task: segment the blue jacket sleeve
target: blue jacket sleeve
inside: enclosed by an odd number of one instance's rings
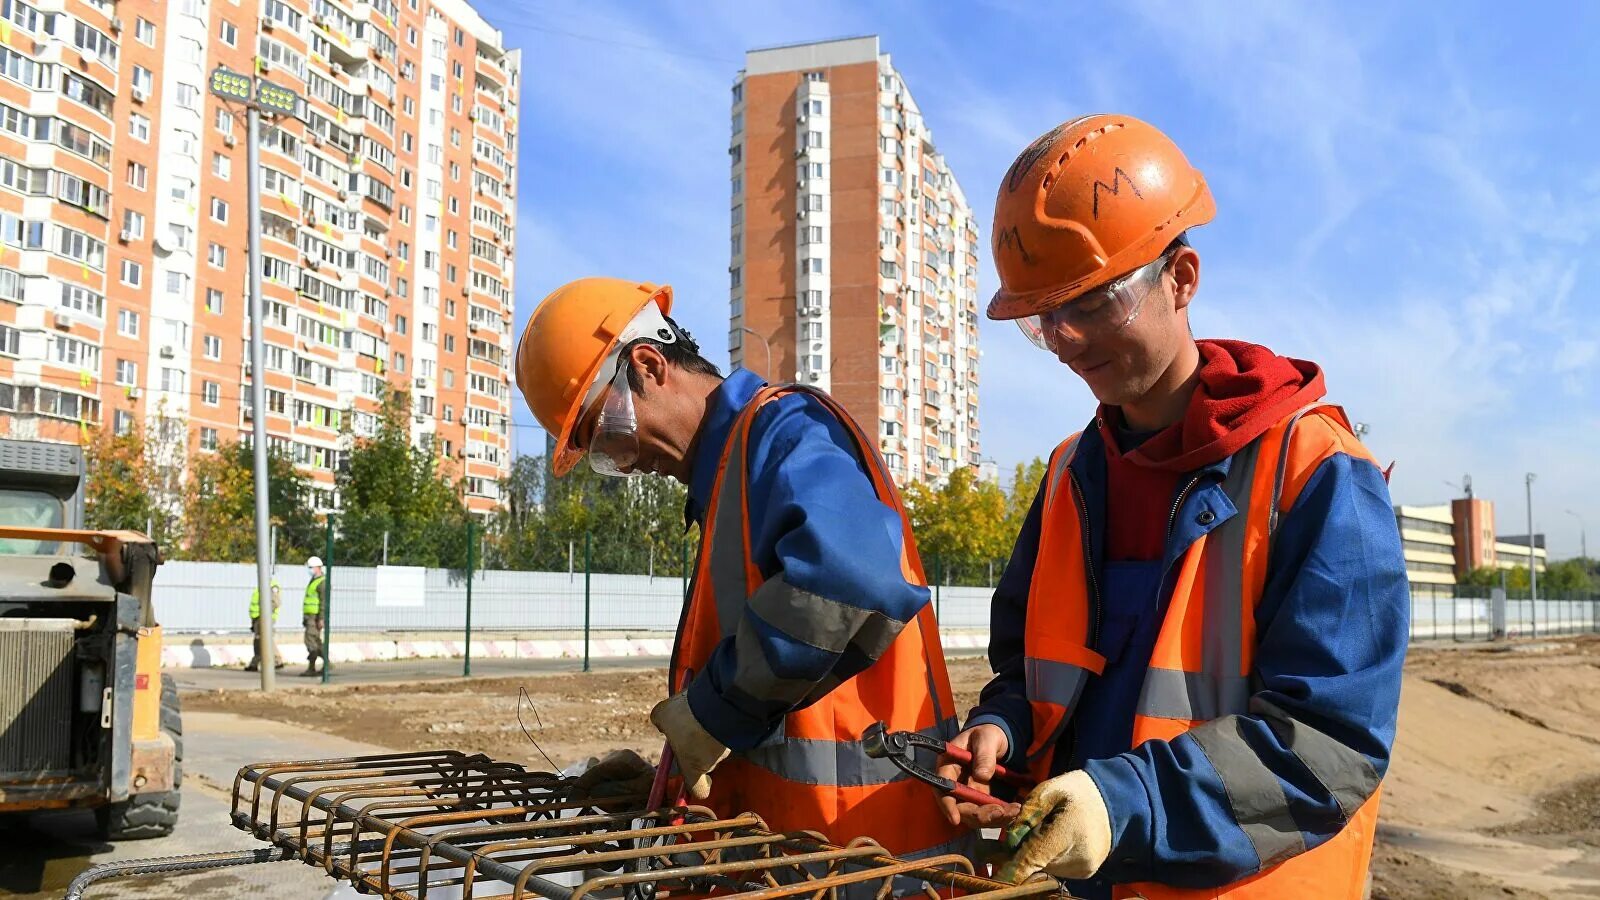
[[[747,750],[773,733],[787,713],[810,704],[877,661],[902,630],[930,601],[928,588],[907,582],[902,573],[903,530],[899,513],[879,500],[845,426],[814,398],[795,393],[768,404],[757,415],[750,432],[748,505],[753,557],[765,580],[749,599],[733,634],[723,639],[689,687],[689,706],[705,728],[731,750]]]
[[[1025,691],[1024,659],[1027,603],[1040,535],[1044,485],[1042,481],[1015,543],[1011,556],[993,595],[991,605],[991,632],[988,658],[995,676],[982,690],[978,703],[969,714],[966,728],[982,724],[994,724],[1005,732],[1010,753],[1002,764],[1020,771],[1032,736],[1032,713]]]
[[[1170,741],[1148,741],[1128,753],[1084,764],[1104,795],[1113,820],[1113,851],[1099,875],[1114,882],[1151,881],[1198,888],[1228,884],[1329,840],[1375,790],[1387,769],[1395,728],[1408,628],[1409,596],[1400,540],[1384,478],[1374,464],[1339,452],[1322,461],[1279,526],[1265,592],[1256,612],[1257,645],[1248,712],[1211,721]]]

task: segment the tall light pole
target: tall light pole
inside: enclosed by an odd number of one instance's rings
[[[298,112],[299,98],[294,93],[273,83],[219,67],[211,73],[210,92],[220,99],[243,105],[247,124],[248,244],[252,422],[257,585],[261,690],[272,691],[275,685],[275,620],[271,590],[271,568],[273,561],[272,527],[270,523],[264,372],[262,275],[261,260],[260,166],[259,161],[260,121],[262,112],[293,116]]]
[[[1357,422],[1352,425],[1353,435],[1359,439],[1363,439],[1365,435],[1370,432],[1370,428],[1368,424],[1363,422]]]
[[[769,382],[772,381],[772,371],[771,366],[772,362],[770,341],[759,333],[747,326],[741,326],[741,331],[756,337],[762,341],[765,348],[766,360],[766,369],[764,376]]]
[[[1581,557],[1585,563],[1585,567],[1587,567],[1588,557],[1586,545],[1586,523],[1583,517],[1579,513],[1567,508],[1566,512],[1579,520],[1580,524],[1580,537]]]
[[[1531,489],[1536,477],[1535,473],[1528,472],[1525,477],[1528,533],[1528,550],[1530,585],[1530,601],[1537,601],[1537,580],[1534,531]]]

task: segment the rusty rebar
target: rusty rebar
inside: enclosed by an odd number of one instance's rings
[[[774,833],[751,812],[725,818],[704,807],[646,808],[646,796],[575,797],[571,779],[452,749],[321,760],[271,762],[241,768],[234,781],[232,817],[236,826],[362,890],[394,900],[426,900],[430,892],[449,887],[451,897],[566,900],[654,900],[659,896],[709,892],[758,900],[887,897],[912,885],[991,900],[1037,897],[1067,898],[1059,885],[1046,879],[1013,886],[984,878],[961,854],[903,861],[867,838],[839,847],[812,833]]]

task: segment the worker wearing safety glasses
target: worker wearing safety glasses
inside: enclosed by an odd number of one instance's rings
[[[989,318],[1016,321],[1027,338],[1072,371],[1100,403],[1093,421],[1057,446],[993,599],[990,661],[996,673],[954,744],[973,753],[971,768],[948,764],[940,772],[987,791],[994,764],[1030,772],[1040,783],[1017,806],[981,806],[941,799],[946,818],[973,826],[1003,825],[1012,857],[999,874],[1020,881],[1041,870],[1065,878],[1073,895],[1088,898],[1361,898],[1366,884],[1380,789],[1394,737],[1409,606],[1406,574],[1385,478],[1339,408],[1325,403],[1321,369],[1246,342],[1193,339],[1188,318],[1200,284],[1200,258],[1185,233],[1214,217],[1214,201],[1204,179],[1166,135],[1130,116],[1094,115],[1056,127],[1022,152],[999,186],[992,240],[1000,287],[988,308]]]
[[[669,676],[672,695],[652,709],[651,719],[669,741],[689,795],[725,815],[754,810],[776,831],[812,830],[841,843],[869,834],[898,856],[961,852],[972,844],[966,831],[936,815],[906,816],[905,811],[925,807],[924,785],[903,776],[890,761],[866,756],[861,737],[873,723],[949,739],[958,725],[930,598],[906,514],[874,443],[827,393],[796,385],[769,386],[750,371],[736,370],[724,379],[671,317],[672,289],[607,278],[585,278],[556,289],[534,310],[516,352],[517,385],[542,426],[555,438],[552,470],[559,477],[583,461],[607,476],[664,475],[688,485],[687,517],[702,528],[698,561],[676,640]],[[594,781],[648,785],[648,770],[636,755],[603,760]]]

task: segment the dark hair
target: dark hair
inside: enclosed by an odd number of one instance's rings
[[[722,377],[719,368],[701,355],[699,346],[687,330],[678,325],[670,316],[662,316],[675,335],[674,342],[664,343],[648,338],[636,339],[624,347],[621,359],[629,359],[633,349],[642,344],[650,344],[660,352],[669,364],[687,372],[707,375],[718,378]],[[634,394],[643,394],[643,379],[633,365],[627,365],[627,379]]]
[[[1180,249],[1192,246],[1187,239],[1185,231],[1180,233],[1167,245],[1158,258],[1165,260],[1167,264],[1170,264],[1172,258]]]

